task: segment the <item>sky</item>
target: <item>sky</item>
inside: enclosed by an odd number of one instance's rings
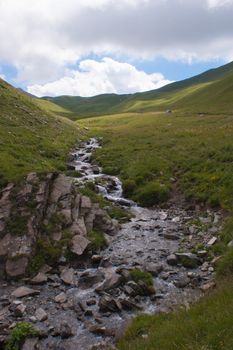
[[[39,97],[65,95],[92,96],[104,93],[132,93],[155,89],[172,82],[190,77],[233,60],[233,0],[42,0],[38,1],[26,0],[0,0],[0,77],[17,87],[21,88]]]

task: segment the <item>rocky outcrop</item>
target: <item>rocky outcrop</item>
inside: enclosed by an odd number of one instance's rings
[[[90,243],[88,239],[88,234],[94,228],[102,231],[103,233],[111,235],[115,234],[117,230],[117,225],[115,221],[111,219],[105,211],[101,209],[97,203],[92,203],[89,198],[80,194],[73,178],[60,174],[54,173],[42,174],[30,173],[21,185],[10,184],[0,192],[0,275],[6,274],[9,277],[18,277],[23,276],[28,273],[31,261],[37,255],[39,250],[42,249],[44,257],[49,260],[50,250],[52,255],[58,259],[65,255],[69,250],[75,255],[81,256],[87,249]]]

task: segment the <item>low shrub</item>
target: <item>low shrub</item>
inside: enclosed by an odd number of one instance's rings
[[[136,201],[141,205],[146,207],[147,206],[151,206],[159,204],[165,202],[169,197],[170,190],[168,186],[160,184],[159,182],[155,181],[148,183],[139,190],[135,197]]]
[[[20,322],[12,329],[7,340],[5,348],[7,350],[20,350],[23,344],[27,337],[35,337],[39,336],[39,331],[34,328],[30,323],[26,322]]]

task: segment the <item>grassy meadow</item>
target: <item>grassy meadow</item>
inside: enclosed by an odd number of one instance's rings
[[[105,173],[116,174],[122,179],[126,195],[142,205],[149,206],[163,202],[169,197],[175,178],[181,190],[187,198],[206,203],[207,205],[215,207],[219,206],[226,209],[231,209],[233,204],[233,116],[222,116],[208,115],[204,116],[194,115],[179,116],[179,114],[169,115],[158,113],[145,113],[143,114],[125,114],[86,119],[85,121],[79,121],[78,125],[90,127],[90,135],[97,135],[103,137],[103,148],[96,150],[95,157],[103,167]]]

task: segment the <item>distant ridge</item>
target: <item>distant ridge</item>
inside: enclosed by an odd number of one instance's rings
[[[115,94],[103,94],[92,97],[66,96],[52,97],[43,97],[48,100],[76,114],[76,118],[81,117],[130,112],[162,111],[169,109],[186,112],[221,113],[233,113],[233,61],[218,68],[209,70],[196,76],[177,82],[172,83],[159,89],[141,93],[119,95]]]

